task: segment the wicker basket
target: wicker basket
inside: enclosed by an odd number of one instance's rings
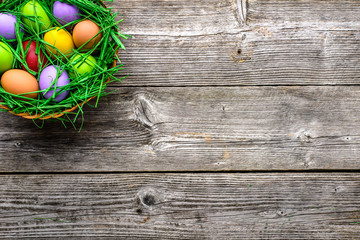
[[[98,96],[94,96],[90,98],[89,98],[83,102],[79,103],[80,104],[76,105],[73,107],[51,115],[44,117],[40,117],[43,115],[41,114],[31,115],[28,113],[16,113],[14,112],[9,108],[0,104],[0,108],[7,110],[10,113],[17,116],[20,116],[27,119],[35,119],[44,120],[53,118],[55,119],[60,117],[67,113],[75,111],[78,107],[83,105],[90,101],[91,100],[97,97]],[[116,67],[117,63],[117,62],[116,58],[113,63],[112,67]],[[100,0],[100,2],[106,9],[107,7],[106,6],[102,0]],[[114,54],[118,56],[119,52],[118,49]],[[107,84],[110,80],[110,77],[106,82]],[[0,0],[0,3],[2,3],[2,0]],[[0,102],[1,104],[1,99]]]

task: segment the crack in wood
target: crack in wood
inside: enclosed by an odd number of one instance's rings
[[[241,24],[246,25],[247,19],[247,0],[236,0],[237,9],[238,13],[239,20]]]

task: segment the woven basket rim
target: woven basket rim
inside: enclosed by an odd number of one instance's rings
[[[27,112],[23,113],[16,113],[12,111],[9,107],[4,106],[0,104],[0,109],[1,108],[6,110],[10,113],[17,116],[20,116],[27,119],[33,119],[44,120],[52,118],[56,119],[57,118],[61,117],[67,113],[75,111],[78,107],[80,107],[93,99],[97,97],[98,96],[93,96],[82,102],[78,104],[73,107],[54,114],[43,117],[42,116],[41,118],[42,114],[30,115],[31,114]],[[117,63],[117,59],[114,59],[113,65],[112,66],[113,68],[116,67]],[[102,5],[106,8],[108,7],[104,4],[103,0],[99,0]],[[118,56],[119,55],[119,51],[117,49],[114,54]],[[110,77],[105,83],[105,86],[111,79]],[[4,1],[0,0],[0,4],[1,3]],[[2,102],[4,102],[0,100],[0,103]]]

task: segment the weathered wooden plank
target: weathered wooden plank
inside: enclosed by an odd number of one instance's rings
[[[360,21],[360,16],[358,15],[359,1],[355,0],[331,0],[327,1],[319,0],[246,0],[247,4],[242,4],[242,1],[234,0],[227,0],[223,1],[213,0],[142,0],[122,0],[106,4],[119,12],[119,18],[123,18],[126,20],[119,26],[125,31],[137,35],[153,35],[186,36],[201,35],[232,34],[236,33],[240,30],[249,29],[253,26],[265,26],[269,27],[273,26],[292,27],[310,27],[320,29],[325,26],[330,30],[330,26],[342,27],[342,29],[353,29]],[[246,19],[246,24],[241,23]]]
[[[0,176],[0,239],[23,238],[39,238],[46,239],[55,237],[77,239],[81,237],[91,238],[144,239],[324,239],[359,239],[360,222],[360,179],[358,174],[285,174],[131,174],[109,175],[48,175]]]
[[[0,172],[79,171],[192,171],[237,170],[272,170],[359,169],[360,133],[360,86],[292,87],[223,87],[119,88],[117,92],[106,97],[101,101],[99,109],[86,109],[86,121],[82,132],[78,133],[71,129],[63,129],[61,124],[47,123],[43,129],[39,129],[30,121],[4,113],[0,114]]]
[[[134,39],[126,42],[127,50],[121,53],[121,58],[128,69],[123,73],[131,76],[121,85],[132,86],[173,86],[206,85],[310,85],[359,84],[360,68],[358,67],[360,57],[359,42],[360,15],[356,12],[360,7],[360,2],[343,0],[337,1],[310,0],[304,1],[282,0],[249,0],[246,9],[236,0],[221,1],[215,0],[182,0],[172,1],[144,0],[138,1],[127,0],[123,1],[115,1],[112,5],[126,20],[121,25],[123,31],[134,35]],[[246,11],[246,26],[242,18],[241,11]]]

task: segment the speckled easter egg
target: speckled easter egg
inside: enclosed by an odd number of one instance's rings
[[[39,79],[40,90],[45,90],[51,87],[55,88],[56,85],[56,92],[57,92],[61,91],[61,87],[63,87],[69,84],[70,80],[68,75],[66,71],[61,69],[59,66],[55,65],[51,65],[47,67],[41,72]],[[68,95],[69,91],[65,91],[56,96],[54,100],[54,101],[59,102],[65,99]],[[50,90],[45,93],[43,93],[44,97],[47,99],[51,98],[54,94],[54,90]]]
[[[80,11],[78,7],[74,5],[69,4],[58,1],[55,1],[53,5],[53,14],[54,16],[62,26],[66,24],[77,20],[80,19]]]
[[[12,67],[14,60],[14,56],[9,46],[4,43],[5,42],[0,42],[0,74],[2,74],[6,71],[12,68]]]
[[[79,48],[83,45],[85,45],[80,49],[85,50],[89,50],[95,47],[102,38],[103,34],[98,32],[100,32],[100,28],[97,24],[92,21],[88,20],[84,20],[75,25],[75,26],[73,30],[73,40],[76,47]],[[90,41],[87,43],[85,42]]]

